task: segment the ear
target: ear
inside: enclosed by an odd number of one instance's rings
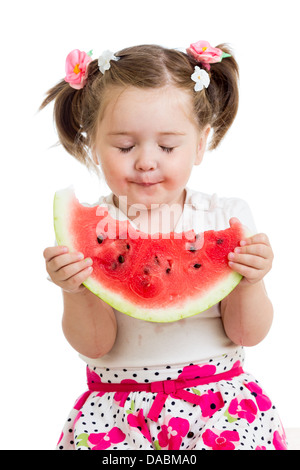
[[[206,146],[211,127],[210,125],[207,125],[201,132],[199,136],[197,148],[197,156],[195,161],[195,165],[199,165],[202,161],[206,148]]]
[[[99,157],[98,157],[96,149],[94,145],[91,148],[91,153],[93,161],[96,165],[99,165],[100,163]]]

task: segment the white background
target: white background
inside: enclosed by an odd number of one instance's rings
[[[0,445],[5,449],[53,449],[74,399],[85,390],[85,366],[64,338],[61,330],[62,300],[60,289],[46,280],[46,273],[42,254],[44,247],[53,245],[52,202],[55,191],[73,184],[80,200],[92,203],[107,189],[60,147],[50,148],[57,140],[52,119],[52,108],[36,113],[45,92],[64,76],[65,56],[75,48],[87,51],[94,49],[94,58],[107,49],[114,51],[136,44],[155,43],[168,47],[188,47],[190,43],[204,38],[214,45],[227,41],[233,48],[240,67],[240,109],[234,125],[218,150],[207,153],[201,167],[196,167],[189,183],[189,187],[223,196],[236,196],[246,199],[252,210],[258,230],[269,235],[275,255],[273,269],[264,280],[276,311],[273,326],[265,341],[253,348],[247,348],[246,368],[260,380],[278,408],[284,425],[288,427],[298,427],[300,422],[299,395],[300,316],[299,307],[299,157],[299,25],[296,0],[254,0],[247,2],[236,0],[195,1],[155,0],[144,2],[138,0],[90,1],[16,1],[12,0],[1,5],[1,57],[0,61],[1,99],[1,283],[1,371],[0,378],[1,408]]]

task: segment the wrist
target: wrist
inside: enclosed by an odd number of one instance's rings
[[[254,283],[249,282],[246,278],[243,277],[243,278],[237,286],[236,289],[238,289],[240,291],[247,292],[252,290],[253,291],[264,287],[264,283],[263,280],[260,280]]]
[[[75,296],[79,297],[88,295],[88,292],[90,292],[85,286],[81,285],[77,290],[71,291],[63,289],[62,290],[63,294],[67,296],[68,297],[73,298],[73,296]]]

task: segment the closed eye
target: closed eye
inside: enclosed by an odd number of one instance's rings
[[[170,148],[161,146],[162,150],[166,152],[167,153],[171,153],[172,152],[174,148]]]
[[[126,148],[118,148],[118,150],[122,153],[127,153],[134,147],[130,147]]]
[[[126,153],[130,152],[130,151],[133,147],[132,145],[131,147],[125,148],[118,148],[121,153]],[[163,151],[167,153],[171,153],[172,152],[174,148],[170,147],[172,148],[161,146],[160,146]]]

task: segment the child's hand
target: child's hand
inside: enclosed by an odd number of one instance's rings
[[[78,293],[85,289],[82,283],[88,278],[92,271],[92,266],[91,268],[92,261],[90,258],[84,259],[83,253],[69,253],[68,247],[56,246],[54,247],[49,247],[44,250],[43,255],[46,261],[46,269],[52,281],[59,286],[65,291],[71,293]]]
[[[271,270],[274,255],[267,235],[263,233],[259,233],[243,240],[240,243],[240,247],[235,248],[234,252],[228,254],[229,266],[244,277],[241,283],[246,284],[254,284],[262,280],[265,275]],[[234,223],[238,219],[232,218],[230,220],[230,224]]]

